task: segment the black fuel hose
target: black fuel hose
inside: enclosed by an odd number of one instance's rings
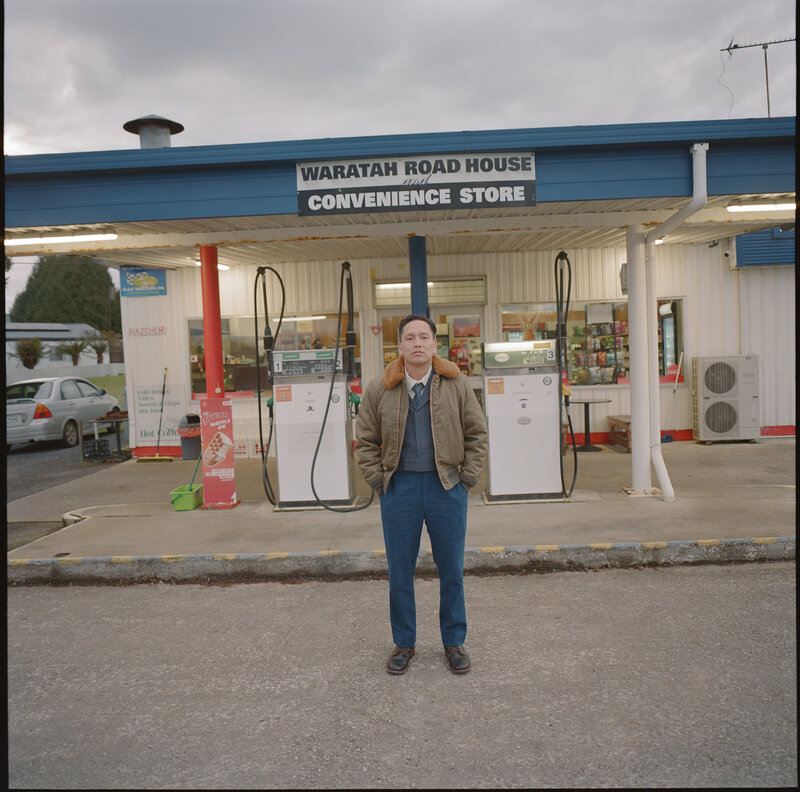
[[[569,406],[569,393],[564,391],[563,382],[565,372],[568,380],[568,357],[567,320],[569,308],[572,275],[570,262],[566,252],[560,251],[555,259],[554,270],[557,316],[556,350],[559,378],[559,438],[561,437],[562,413],[566,414],[569,430],[572,440],[574,463],[573,477],[569,490],[567,491],[565,480],[563,452],[559,446],[559,452],[560,474],[562,486],[562,493],[565,498],[569,498],[574,489],[577,476],[578,462],[574,431]],[[568,276],[567,281],[566,300],[564,296],[564,274],[565,264]]]
[[[269,431],[267,444],[265,449],[263,437],[262,410],[261,401],[261,380],[258,347],[259,341],[257,299],[259,277],[261,280],[265,319],[263,342],[266,363],[269,372],[270,356],[278,337],[283,320],[285,304],[285,286],[279,273],[270,266],[259,266],[254,283],[254,314],[255,336],[256,383],[258,410],[259,441],[262,463],[262,484],[267,498],[272,505],[277,505],[277,500],[274,494],[267,470],[267,459],[272,440],[274,423],[273,405],[269,405]],[[279,319],[274,337],[270,328],[265,275],[267,270],[273,272],[278,279],[281,289],[282,298]]]
[[[352,332],[352,341],[353,347],[355,334],[352,330],[352,286],[350,278],[350,262],[343,262],[341,271],[337,331],[330,385],[321,427],[312,462],[310,480],[312,491],[317,502],[327,510],[340,513],[353,512],[365,509],[373,502],[375,491],[371,488],[371,493],[367,502],[359,506],[349,507],[334,507],[323,502],[316,491],[314,480],[314,475],[318,454],[326,426],[335,381],[342,322],[342,307],[345,277],[347,276],[348,286],[348,338],[346,342],[350,347],[350,333]],[[346,377],[349,373],[348,367],[354,376],[354,348],[346,350],[351,354],[347,355],[350,365],[344,367]],[[349,388],[345,387],[346,397],[349,399]]]

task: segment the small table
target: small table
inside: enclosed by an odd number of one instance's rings
[[[98,424],[103,423],[113,425],[116,437],[117,453],[121,459],[123,457],[121,445],[122,424],[130,419],[127,412],[108,414],[107,415],[86,423],[93,426],[95,441],[99,440]],[[82,464],[85,459],[83,431],[81,426],[80,433],[81,458]],[[104,458],[110,454],[103,454]],[[117,417],[107,417],[113,415]]]
[[[571,403],[584,405],[584,417],[585,437],[584,444],[576,449],[578,451],[601,451],[601,448],[590,444],[590,415],[589,410],[591,404],[610,403],[611,399],[586,399],[578,400],[570,399]]]

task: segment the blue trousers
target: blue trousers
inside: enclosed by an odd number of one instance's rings
[[[389,576],[391,629],[395,646],[412,647],[416,642],[416,612],[414,588],[414,575],[419,552],[423,520],[430,536],[433,556],[440,580],[440,597],[439,618],[442,641],[444,646],[458,646],[464,643],[467,629],[463,579],[468,493],[461,483],[449,490],[444,489],[436,472],[420,472],[398,471],[393,476],[385,493],[380,497],[381,513]]]

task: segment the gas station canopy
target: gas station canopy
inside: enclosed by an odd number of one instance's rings
[[[407,256],[409,235],[426,236],[428,255],[624,246],[626,227],[640,224],[646,231],[675,214],[692,195],[692,143],[708,142],[708,205],[670,233],[665,242],[703,243],[794,221],[794,211],[778,208],[795,202],[795,118],[753,119],[424,134],[6,157],[6,236],[11,254],[90,253],[108,263],[174,268],[195,266],[198,245],[219,246],[222,262],[230,266],[280,261]],[[535,156],[535,206],[389,211],[301,216],[298,212],[298,165],[309,162],[508,151],[527,151]],[[114,239],[49,242],[47,237],[115,235]],[[45,240],[16,247],[12,241],[24,238]],[[761,206],[753,211],[730,211],[731,206]]]

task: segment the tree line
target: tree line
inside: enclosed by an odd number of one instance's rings
[[[88,348],[93,348],[100,363],[104,351],[121,336],[121,316],[120,293],[114,286],[106,266],[88,257],[72,255],[49,255],[41,257],[35,265],[23,291],[18,294],[8,315],[12,322],[81,323],[87,324],[99,331],[99,335],[57,344],[57,350],[72,357],[75,366],[81,352]],[[46,351],[40,339],[32,338],[18,342],[16,355],[26,367],[33,368]],[[6,273],[13,263],[6,256]]]

